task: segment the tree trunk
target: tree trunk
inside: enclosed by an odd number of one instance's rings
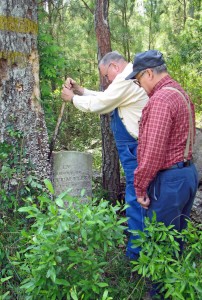
[[[124,55],[127,60],[130,61],[130,54],[129,37],[128,39],[129,35],[129,30],[127,14],[128,7],[126,6],[128,5],[127,0],[126,0],[123,2],[122,19],[124,32],[123,37],[123,43]]]
[[[150,5],[150,10],[149,15],[150,13],[149,20],[149,34],[148,39],[149,43],[148,47],[149,51],[151,49],[152,39],[152,30],[153,14],[153,4],[151,0]]]
[[[24,145],[26,149],[28,157],[35,167],[36,174],[40,178],[50,176],[51,168],[47,158],[49,152],[47,131],[45,123],[44,114],[40,102],[39,79],[39,67],[37,47],[37,33],[38,29],[37,20],[37,0],[20,0],[16,1],[10,0],[1,0],[0,7],[0,126],[1,130],[0,135],[0,142],[5,142],[7,138],[7,127],[12,126],[13,130],[18,130],[24,135]]]
[[[183,26],[184,24],[183,28],[185,28],[185,26],[187,18],[187,5],[186,0],[183,0]]]
[[[117,200],[119,196],[120,188],[120,177],[119,160],[113,136],[110,127],[110,118],[109,114],[101,115],[101,122],[102,144],[102,162],[103,184],[103,188],[109,192],[109,196],[111,200]],[[108,12],[109,0],[96,0],[95,17],[95,28],[98,46],[98,61],[107,53],[111,51],[110,32],[108,22]],[[107,83],[105,79],[100,75],[100,82],[101,90],[105,90],[107,87]]]

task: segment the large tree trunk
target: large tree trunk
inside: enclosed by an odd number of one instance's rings
[[[0,142],[6,141],[7,137],[7,127],[12,126],[13,130],[17,130],[23,133],[24,139],[24,145],[27,151],[29,158],[35,167],[36,173],[40,177],[46,177],[50,176],[50,165],[47,158],[49,152],[47,131],[45,123],[44,114],[40,103],[39,80],[39,67],[37,47],[37,33],[38,29],[37,20],[37,0],[20,0],[16,1],[10,0],[1,0],[0,5],[0,131]]]
[[[110,127],[110,118],[109,114],[101,115],[101,122],[102,144],[102,161],[103,183],[103,188],[109,191],[109,196],[112,201],[118,199],[120,191],[120,177],[119,160],[118,155],[112,133]],[[98,46],[98,62],[106,53],[111,51],[110,32],[108,22],[108,12],[109,0],[97,0],[96,4],[95,15],[95,27]],[[100,80],[101,90],[106,89],[107,83],[104,78],[100,76]]]

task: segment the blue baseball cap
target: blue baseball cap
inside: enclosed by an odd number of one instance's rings
[[[131,73],[125,78],[126,80],[130,79],[134,79],[135,77],[139,72],[148,68],[152,68],[165,64],[164,58],[162,53],[156,50],[148,50],[148,51],[137,53],[134,58],[133,67],[133,72]]]

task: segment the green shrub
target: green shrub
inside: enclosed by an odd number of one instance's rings
[[[147,217],[145,220],[146,227],[144,232],[138,232],[140,236],[140,239],[135,241],[135,244],[142,247],[138,261],[131,262],[134,266],[132,271],[136,271],[141,275],[150,279],[154,283],[159,283],[162,291],[165,295],[165,299],[199,300],[202,299],[202,264],[201,260],[202,256],[202,233],[201,229],[202,225],[195,225],[189,220],[187,228],[180,233],[173,228],[173,224],[167,227],[162,223],[156,221],[156,216],[154,215],[151,222]],[[185,241],[183,254],[180,254],[179,240]]]
[[[22,230],[23,239],[22,243],[25,247],[18,255],[21,259],[15,259],[15,264],[20,264],[20,272],[27,278],[20,284],[26,295],[25,299],[71,299],[76,291],[79,299],[100,299],[99,295],[107,293],[105,289],[108,285],[105,280],[104,269],[107,263],[108,256],[116,252],[119,245],[124,245],[123,224],[126,220],[125,218],[117,219],[117,212],[120,208],[119,205],[111,206],[108,201],[102,200],[98,203],[94,201],[81,202],[81,200],[72,197],[65,193],[61,193],[54,201],[48,198],[43,196],[38,197],[39,202],[39,206],[29,197],[27,205],[18,210],[27,214],[27,218],[31,218],[33,223],[29,231]],[[52,186],[47,180],[46,183],[49,188],[50,192],[54,193]]]
[[[24,144],[24,137],[23,133],[11,127],[7,129],[6,134],[7,136],[5,141],[0,144],[0,217],[4,215],[4,218],[14,216],[17,211],[18,207],[23,203],[22,199],[31,196],[36,197],[43,191],[42,185],[39,180],[35,175],[34,167],[27,155],[26,150]]]
[[[24,136],[22,132],[15,130],[12,126],[8,126],[5,135],[5,140],[0,143],[0,300],[5,299],[20,299],[18,286],[21,279],[19,277],[9,258],[9,257],[14,255],[17,250],[20,238],[22,228],[29,225],[22,214],[18,212],[18,208],[24,203],[22,199],[32,196],[32,198],[37,199],[37,195],[41,194],[44,189],[38,178],[35,177],[34,168],[27,156],[26,150],[24,144]]]

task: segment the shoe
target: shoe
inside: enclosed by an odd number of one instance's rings
[[[152,300],[165,300],[164,296],[160,291],[160,285],[158,284],[152,284],[152,286],[149,293]]]
[[[134,261],[138,260],[139,256],[139,254],[137,253],[132,252],[127,250],[126,252],[126,256],[129,260]]]

